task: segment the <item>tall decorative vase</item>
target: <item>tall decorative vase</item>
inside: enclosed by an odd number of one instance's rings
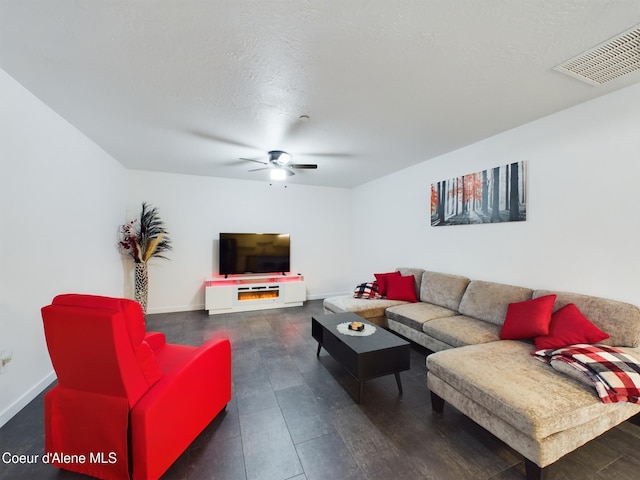
[[[135,286],[134,299],[139,302],[145,315],[146,315],[147,311],[148,285],[148,269],[147,262],[137,262],[135,265]]]

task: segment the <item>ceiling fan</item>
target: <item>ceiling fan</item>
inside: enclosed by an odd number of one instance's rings
[[[250,172],[264,170],[270,170],[270,178],[273,180],[283,180],[288,176],[295,175],[294,169],[318,169],[318,164],[300,164],[292,163],[292,157],[289,153],[279,150],[273,150],[268,152],[268,161],[246,158],[239,158],[241,160],[259,163],[266,166],[249,170]]]

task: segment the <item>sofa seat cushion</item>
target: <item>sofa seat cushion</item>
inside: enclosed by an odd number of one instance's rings
[[[460,315],[455,316],[435,319],[424,323],[422,327],[423,332],[432,337],[453,347],[458,347],[486,343],[499,340],[500,327],[496,325],[477,319]]]
[[[336,313],[352,312],[363,318],[368,319],[380,317],[384,317],[385,311],[387,308],[407,303],[403,301],[382,299],[371,299],[355,298],[350,295],[330,297],[324,299],[323,304],[325,310]]]
[[[463,395],[472,399],[482,407],[529,437],[538,440],[592,421],[607,421],[599,417],[616,417],[636,410],[640,413],[640,406],[628,403],[604,404],[597,397],[595,389],[557,372],[531,355],[532,344],[528,342],[506,340],[478,345],[472,345],[438,352],[426,357],[429,374],[438,377]]]
[[[437,305],[423,302],[419,302],[400,305],[388,308],[385,314],[387,318],[398,322],[422,332],[423,323],[439,318],[457,315],[457,312]]]

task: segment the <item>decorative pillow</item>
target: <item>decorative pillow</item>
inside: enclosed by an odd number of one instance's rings
[[[509,304],[506,316],[500,334],[501,339],[508,340],[527,339],[549,334],[549,328],[553,307],[557,295],[548,295],[531,300]]]
[[[387,293],[386,298],[390,300],[399,300],[416,303],[417,301],[415,286],[415,280],[414,275],[403,276],[397,275],[399,276],[391,276],[387,278]]]
[[[556,349],[576,344],[596,344],[610,337],[609,335],[599,329],[582,314],[575,304],[571,303],[560,309],[552,315],[548,335],[538,336],[534,340],[537,350],[546,349]]]
[[[354,292],[354,298],[377,299],[383,298],[379,293],[378,283],[374,281],[375,282],[362,283],[357,286]]]
[[[387,295],[387,279],[390,277],[402,276],[398,270],[393,272],[383,273],[378,273],[374,274],[378,284],[378,288],[380,295],[385,296]]]

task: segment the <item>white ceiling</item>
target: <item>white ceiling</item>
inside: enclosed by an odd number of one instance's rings
[[[267,181],[267,172],[247,172],[257,164],[237,161],[239,157],[265,158],[267,150],[287,150],[297,163],[318,163],[319,169],[300,171],[286,182],[350,188],[639,81],[638,71],[597,88],[552,70],[554,66],[640,23],[639,0],[327,0],[323,1],[281,0],[0,0],[0,67],[128,168]],[[309,115],[310,121],[300,122],[299,115]],[[518,160],[504,157],[496,163]]]

